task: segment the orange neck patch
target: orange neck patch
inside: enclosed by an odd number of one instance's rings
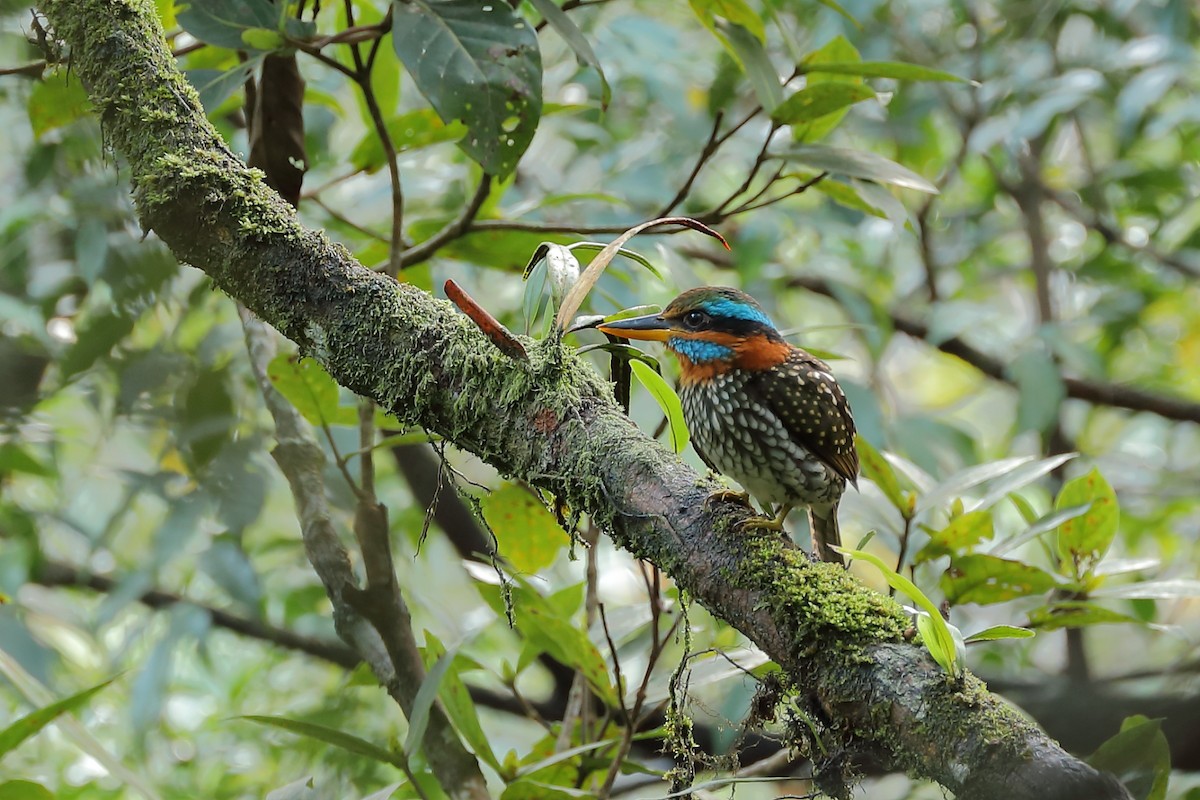
[[[762,334],[758,334],[741,340],[734,345],[735,357],[733,364],[734,368],[752,371],[760,371],[770,369],[786,361],[791,351],[791,346],[782,340],[773,340]]]

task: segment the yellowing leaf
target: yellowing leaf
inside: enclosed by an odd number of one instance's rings
[[[1058,527],[1058,552],[1065,565],[1069,565],[1076,577],[1081,577],[1090,572],[1106,553],[1117,531],[1119,523],[1119,509],[1115,493],[1098,469],[1093,468],[1089,473],[1069,481],[1061,490],[1056,500],[1056,510],[1091,503],[1088,512],[1064,521]]]
[[[536,497],[518,484],[508,483],[493,491],[483,498],[481,505],[484,516],[498,541],[500,552],[518,572],[533,573],[548,567],[566,542],[566,537],[554,517]]]

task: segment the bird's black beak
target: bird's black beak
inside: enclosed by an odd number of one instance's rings
[[[595,327],[603,333],[627,339],[663,341],[667,340],[673,334],[673,328],[670,322],[660,314],[650,314],[641,316],[601,323]]]

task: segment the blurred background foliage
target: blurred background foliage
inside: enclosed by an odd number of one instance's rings
[[[1090,754],[1130,716],[1123,752],[1134,752],[1135,797],[1193,797],[1200,762],[1197,567],[1200,545],[1200,196],[1196,5],[1185,0],[732,2],[621,0],[564,3],[570,23],[538,24],[543,86],[540,115],[514,112],[514,130],[537,124],[528,149],[480,199],[480,153],[459,148],[468,127],[439,119],[389,39],[371,62],[371,98],[328,61],[353,64],[349,46],[315,40],[385,18],[383,0],[323,4],[311,27],[287,28],[321,57],[302,52],[306,169],[299,216],[346,246],[362,262],[432,291],[451,277],[515,331],[537,330],[521,272],[539,243],[601,239],[669,210],[715,224],[733,250],[692,234],[640,238],[633,244],[664,276],[619,260],[587,302],[590,314],[668,300],[683,287],[734,284],[757,296],[794,341],[832,360],[870,452],[864,482],[842,502],[843,535],[909,575],[965,635],[998,624],[1038,629],[1035,639],[970,645],[966,663],[1076,752]],[[274,431],[252,376],[234,303],[139,228],[125,180],[68,68],[44,68],[29,7],[0,1],[0,183],[0,593],[0,729],[49,703],[118,677],[73,705],[83,725],[53,725],[4,752],[0,774],[38,797],[416,796],[397,770],[369,754],[241,718],[267,714],[348,732],[384,748],[405,738],[406,721],[333,633],[329,604],[305,557],[290,496],[270,456]],[[541,497],[417,431],[388,439],[376,453],[377,493],[389,509],[399,577],[431,664],[442,642],[457,648],[451,679],[470,685],[483,740],[455,723],[506,797],[593,796],[610,767],[612,742],[544,763],[552,753],[620,736],[619,720],[562,719],[577,670],[598,697],[616,698],[614,654],[631,697],[644,673],[646,725],[660,724],[670,676],[682,659],[704,775],[793,776],[790,782],[740,785],[740,798],[804,791],[805,760],[772,756],[775,729],[750,716],[757,684],[772,668],[753,646],[584,525],[574,547]],[[245,38],[245,62],[191,11],[157,0],[165,26],[212,119],[237,152],[249,153],[242,83],[283,40]],[[317,426],[328,453],[327,487],[342,530],[351,530],[359,468],[356,400],[286,352],[271,364],[274,383]],[[653,738],[633,744],[613,793],[661,797],[669,762]],[[939,797],[938,789],[897,776],[871,776],[862,784],[867,798]],[[635,387],[631,414],[647,430],[662,429],[660,407]],[[418,246],[458,219],[475,197],[478,217],[428,253]],[[395,213],[383,121],[403,188],[402,219]],[[507,626],[497,571],[509,573],[518,626]],[[556,15],[544,0],[516,9],[534,25]],[[388,242],[399,224],[411,263],[398,263]],[[854,573],[887,592],[878,570],[858,563]],[[820,73],[814,64],[886,64]],[[493,531],[507,566],[487,559]]]

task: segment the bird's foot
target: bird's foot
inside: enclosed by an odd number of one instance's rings
[[[786,515],[773,516],[755,516],[742,520],[736,524],[737,529],[742,532],[753,530],[769,530],[779,532],[784,531],[784,519]]]
[[[749,493],[728,489],[721,489],[710,494],[706,499],[704,504],[706,509],[716,502],[722,502],[733,501],[749,507],[751,506]]]

